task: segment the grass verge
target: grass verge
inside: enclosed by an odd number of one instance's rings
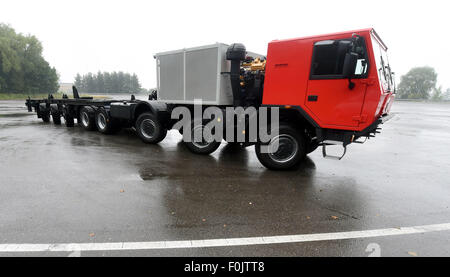
[[[47,98],[48,96],[48,94],[36,94],[16,93],[0,93],[0,100],[26,100],[29,96],[33,99]],[[54,94],[54,97],[57,98],[61,98],[62,96],[62,94]]]
[[[48,97],[48,94],[36,94],[16,93],[0,93],[0,100],[25,100],[29,97],[31,97],[31,99],[43,99]],[[95,99],[106,99],[111,97],[98,95],[92,95],[82,94],[79,96],[84,97],[89,96],[94,98]],[[62,98],[63,93],[56,93],[58,94],[53,94],[54,98]],[[71,96],[69,96],[69,98],[74,98]]]

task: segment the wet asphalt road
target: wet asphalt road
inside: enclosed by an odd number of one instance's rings
[[[2,101],[0,105],[0,244],[13,243],[61,243],[190,240],[323,233],[446,223],[450,221],[450,104],[413,103],[395,102],[393,110],[398,116],[383,126],[382,134],[362,145],[349,145],[347,156],[341,161],[323,159],[320,151],[313,152],[302,166],[291,172],[268,171],[257,160],[253,148],[239,149],[231,147],[225,143],[211,156],[198,156],[191,154],[180,142],[181,136],[172,130],[160,145],[144,145],[130,129],[115,135],[106,136],[96,132],[44,123],[33,113],[27,113],[23,101]],[[450,256],[450,231],[425,234],[272,245],[161,250],[81,252],[83,256],[367,256],[366,247],[371,243],[379,243],[382,256],[410,256],[413,252],[420,256]],[[0,253],[0,256],[66,256],[70,253]]]

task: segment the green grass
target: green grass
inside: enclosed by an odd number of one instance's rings
[[[102,95],[94,95],[84,94],[80,94],[80,97],[93,97],[93,99],[111,99],[111,97],[110,96]],[[74,98],[71,96],[69,96],[69,98]]]
[[[48,94],[36,94],[18,93],[0,93],[0,100],[26,100],[29,96],[33,99],[38,99],[47,98],[48,96]],[[62,94],[58,94],[60,93],[52,95],[56,98],[61,98],[62,96]]]
[[[48,97],[48,94],[36,94],[16,93],[0,93],[0,100],[25,100],[29,97],[31,97],[31,99],[43,99]],[[107,96],[96,95],[92,96],[95,99],[106,99],[111,98]],[[58,94],[53,94],[54,98],[62,98],[63,93],[56,93]],[[91,96],[86,94],[85,94],[81,94],[80,97]],[[72,98],[71,94],[70,96],[69,94],[69,98]]]

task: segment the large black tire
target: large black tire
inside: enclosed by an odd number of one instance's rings
[[[65,116],[65,123],[66,127],[74,127],[74,120],[73,116],[71,116],[67,114]]]
[[[111,134],[118,131],[119,129],[119,124],[117,124],[116,120],[112,119],[107,112],[103,107],[100,107],[95,113],[95,123],[98,131],[104,134]]]
[[[78,122],[78,124],[82,127],[87,130],[92,131],[96,129],[95,121],[94,116],[95,118],[95,113],[93,108],[87,106],[83,106],[85,107],[82,107],[79,113]]]
[[[41,119],[44,121],[42,122],[48,123],[50,120],[50,113],[48,112],[43,113],[41,115]]]
[[[275,137],[268,143],[257,143],[255,146],[255,150],[259,161],[267,168],[273,170],[288,170],[293,168],[306,158],[306,146],[305,139],[301,132],[289,125],[285,124],[281,124],[279,128],[279,135]],[[278,139],[279,146],[278,150],[273,153],[262,153],[261,148],[263,146],[269,146]]]
[[[56,112],[52,112],[51,114],[52,118],[54,124],[59,125],[61,124],[61,117],[60,113]]]
[[[239,142],[227,142],[227,144],[233,147],[238,148],[244,149],[243,143]]]
[[[156,144],[160,142],[165,138],[167,134],[167,130],[153,113],[142,113],[138,118],[135,125],[136,131],[141,140],[146,143],[151,144]]]
[[[184,142],[184,143],[190,151],[196,154],[207,155],[211,154],[212,153],[217,150],[221,143],[216,141],[208,142],[205,139],[201,142],[195,142],[194,139],[194,133],[197,128],[202,128],[202,133],[204,127],[207,123],[209,121],[202,121],[204,122],[200,125],[195,126],[194,121],[194,120],[192,120],[191,125],[191,137],[190,141],[188,141]]]

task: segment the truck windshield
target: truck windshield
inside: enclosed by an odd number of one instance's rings
[[[382,45],[374,34],[371,35],[375,59],[376,61],[376,65],[380,82],[385,93],[386,92],[395,92],[395,84],[394,79],[389,62],[387,52],[384,46]]]

